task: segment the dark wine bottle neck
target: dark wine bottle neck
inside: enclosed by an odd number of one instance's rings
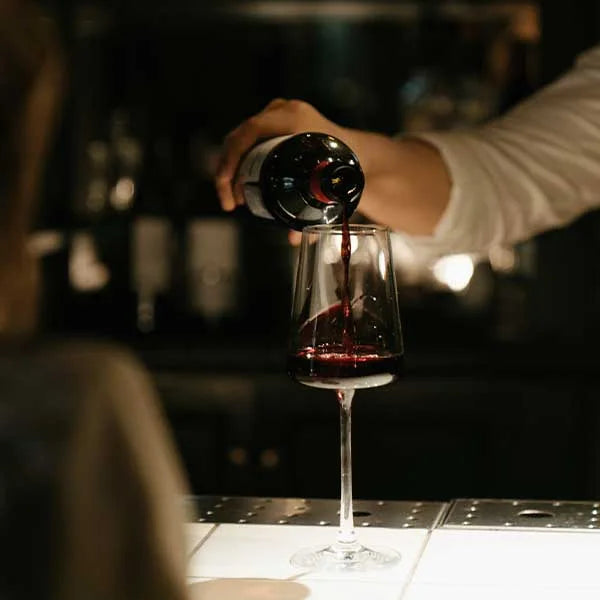
[[[313,197],[324,204],[339,203],[345,204],[354,201],[362,192],[364,185],[364,178],[360,170],[340,161],[321,161],[313,171],[310,182],[310,190]]]

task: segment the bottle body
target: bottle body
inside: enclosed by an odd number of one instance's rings
[[[298,134],[271,138],[253,147],[242,160],[235,180],[242,188],[246,204],[251,213],[258,217],[278,221],[293,229],[300,230],[309,225],[341,223],[344,217],[348,218],[357,207],[364,185],[364,177],[357,158],[348,146],[333,136],[316,132],[307,132]]]

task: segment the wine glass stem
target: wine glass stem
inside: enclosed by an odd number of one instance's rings
[[[351,427],[351,407],[354,390],[336,390],[338,400],[340,408],[340,441],[341,463],[341,489],[340,522],[336,545],[336,549],[342,551],[351,551],[359,547],[354,530],[353,515],[352,486]]]

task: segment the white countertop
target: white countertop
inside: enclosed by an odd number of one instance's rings
[[[366,573],[303,573],[289,564],[289,557],[301,547],[332,542],[338,528],[331,526],[261,525],[243,524],[213,524],[199,523],[186,526],[190,556],[188,572],[192,600],[248,600],[252,599],[307,600],[484,600],[587,600],[600,599],[600,531],[524,531],[520,530],[408,529],[365,528],[357,531],[364,545],[384,545],[393,547],[401,553],[401,562],[392,569]]]

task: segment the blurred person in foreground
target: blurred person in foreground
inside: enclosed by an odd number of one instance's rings
[[[235,172],[241,156],[259,139],[305,131],[318,131],[334,135],[349,145],[357,155],[365,174],[365,189],[358,208],[365,217],[401,233],[418,258],[425,261],[444,255],[462,252],[485,254],[493,247],[511,245],[543,231],[568,224],[583,213],[600,206],[600,45],[580,56],[571,70],[503,115],[479,127],[445,132],[429,132],[402,137],[395,137],[344,127],[330,121],[309,104],[296,100],[275,99],[263,110],[241,124],[227,136],[215,182],[223,209],[230,211],[244,202],[241,191],[235,184]],[[298,241],[299,233],[290,232],[291,241]]]
[[[58,38],[51,22],[29,2],[0,0],[0,390],[0,599],[61,600],[175,599],[185,597],[185,553],[182,535],[183,516],[180,496],[187,490],[178,459],[158,405],[156,393],[142,367],[126,351],[109,346],[75,343],[48,346],[34,337],[38,282],[36,264],[27,244],[41,174],[65,79]]]

